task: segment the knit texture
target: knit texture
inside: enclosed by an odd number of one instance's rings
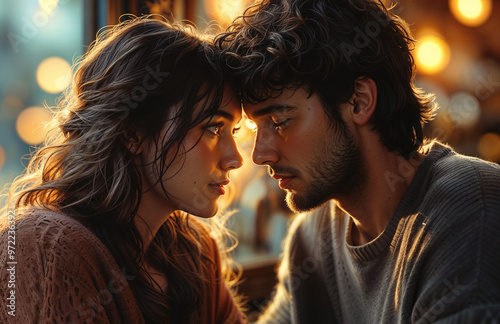
[[[294,222],[285,242],[284,256],[279,271],[279,279],[275,297],[259,320],[258,324],[271,323],[419,323],[498,323],[500,319],[500,166],[474,158],[459,155],[440,143],[434,141],[427,156],[417,170],[413,180],[386,228],[376,239],[362,246],[350,245],[352,220],[331,201],[315,211],[301,215]]]
[[[15,317],[9,315],[6,301],[11,293],[7,286],[10,275],[6,268],[8,259],[6,217],[2,217],[0,239],[0,260],[1,268],[0,277],[3,286],[0,290],[1,302],[0,323],[145,323],[128,282],[136,278],[124,269],[120,268],[107,248],[88,228],[68,216],[45,210],[35,209],[24,214],[16,221],[15,250],[15,304],[16,308]],[[203,323],[241,323],[240,312],[233,302],[230,294],[221,277],[220,270],[220,260],[216,243],[203,228],[200,222],[196,222],[204,232],[203,238],[209,240],[210,251],[206,251],[210,259],[215,260],[209,279],[217,283],[207,297],[206,307],[202,312],[204,319]]]

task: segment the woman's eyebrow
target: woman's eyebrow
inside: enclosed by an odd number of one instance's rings
[[[233,122],[235,119],[234,115],[226,111],[220,110],[219,110],[214,113],[213,117],[217,116],[222,117],[230,121],[231,122]],[[240,119],[239,118],[238,123],[241,119],[241,116]]]
[[[295,109],[296,109],[296,107],[288,105],[280,104],[272,104],[270,105],[265,107],[251,113],[250,112],[251,118],[255,118],[264,116],[270,114],[282,112],[287,111],[291,111]]]

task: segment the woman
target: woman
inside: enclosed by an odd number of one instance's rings
[[[224,282],[231,275],[230,267],[226,267],[226,276],[221,273],[221,259],[208,223],[197,221],[188,215],[210,218],[218,211],[218,197],[224,195],[230,172],[243,164],[234,140],[241,114],[239,99],[227,84],[213,59],[216,55],[214,48],[190,27],[147,18],[124,22],[98,38],[80,63],[71,89],[60,103],[55,128],[44,145],[32,158],[25,174],[12,185],[9,202],[17,214],[17,219],[3,217],[1,263],[16,262],[14,289],[1,289],[3,301],[15,294],[15,317],[2,311],[2,322],[102,323],[238,323],[242,321],[240,312]],[[1,271],[2,284],[12,278],[12,273]],[[9,253],[7,245],[15,245],[15,253]]]

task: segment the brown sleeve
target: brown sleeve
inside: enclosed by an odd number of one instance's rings
[[[214,262],[215,269],[215,273],[216,287],[215,291],[216,297],[216,303],[215,307],[216,315],[216,324],[222,323],[227,324],[244,323],[240,311],[234,302],[231,293],[227,287],[223,278],[221,274],[221,264],[219,251],[216,242],[212,239],[212,253]]]
[[[227,324],[245,323],[242,318],[241,311],[234,302],[232,295],[226,285],[221,273],[221,258],[216,240],[210,235],[208,230],[204,224],[198,220],[194,220],[193,222],[205,241],[204,242],[207,249],[207,256],[213,262],[209,267],[211,272],[210,277],[213,283],[213,288],[209,299],[207,297],[206,304],[208,308],[203,316],[202,323]]]

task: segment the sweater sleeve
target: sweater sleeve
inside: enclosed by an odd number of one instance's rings
[[[484,305],[480,306],[468,307],[465,309],[447,317],[436,321],[435,324],[457,324],[455,323],[464,324],[474,323],[477,324],[485,324],[498,323],[498,319],[500,318],[500,304],[492,304],[488,305]]]
[[[274,297],[264,312],[259,318],[257,322],[259,324],[279,324],[292,323],[291,318],[291,313],[292,309],[291,302],[291,298],[285,284],[287,280],[285,276],[278,275],[279,282],[276,288],[276,292]],[[285,267],[283,263],[280,267],[280,273],[282,272],[281,267]]]
[[[294,252],[294,247],[297,243],[296,238],[304,215],[299,215],[297,219],[293,222],[285,239],[284,243],[284,247],[282,255],[282,261],[279,267],[278,274],[278,283],[275,289],[275,293],[273,298],[257,321],[257,324],[279,324],[292,323],[292,316],[293,308],[291,290],[290,288],[292,279],[291,272],[292,256]]]
[[[453,195],[467,195],[460,199],[447,199],[447,194],[440,195],[441,207],[450,211],[429,224],[429,254],[426,258],[420,274],[421,282],[412,317],[413,321],[419,324],[430,323],[492,323],[500,318],[500,240],[498,236],[500,229],[500,185],[498,176],[500,169],[497,165],[477,171],[474,177],[478,181],[468,181],[468,188],[479,187],[476,191],[458,188],[454,189]]]
[[[233,297],[231,293],[227,287],[223,278],[221,274],[221,265],[220,256],[216,242],[212,238],[212,247],[211,251],[213,255],[215,262],[215,283],[216,287],[215,291],[216,299],[216,323],[227,324],[240,324],[244,323],[242,317],[241,313],[239,309],[233,301]]]
[[[67,323],[95,322],[104,323],[110,323],[110,320],[102,304],[103,301],[108,298],[106,290],[93,284],[96,278],[93,276],[91,268],[85,265],[85,261],[80,258],[72,249],[65,249],[64,254],[56,255],[60,252],[56,249],[49,258],[53,258],[47,264],[46,271],[43,276],[42,283],[43,298],[40,305],[40,319],[44,319],[48,322]],[[60,257],[67,257],[62,263]]]
[[[203,245],[207,248],[205,252],[207,256],[211,261],[209,267],[209,279],[211,282],[210,296],[205,301],[205,309],[202,313],[201,323],[230,324],[244,324],[241,312],[237,305],[233,300],[233,296],[226,284],[226,282],[222,275],[221,264],[221,258],[217,242],[210,234],[210,232],[202,222],[193,217],[190,221],[199,232],[203,241]]]

